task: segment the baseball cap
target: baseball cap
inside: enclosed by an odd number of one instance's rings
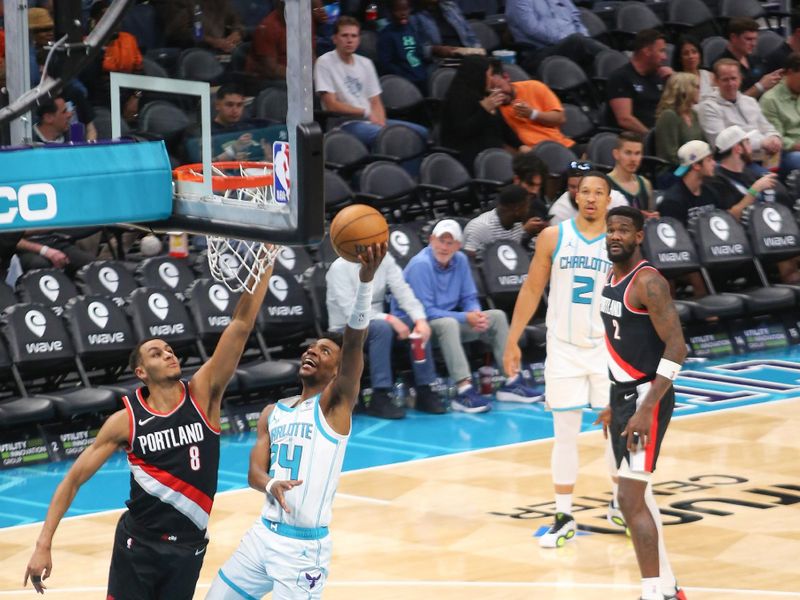
[[[691,140],[680,147],[677,152],[680,165],[674,172],[676,176],[681,177],[689,170],[692,165],[713,154],[711,148],[706,142],[699,140]]]
[[[438,222],[432,230],[432,235],[438,238],[445,234],[450,234],[455,241],[460,242],[462,241],[462,229],[458,222],[452,219],[445,219]]]
[[[747,138],[748,138],[755,132],[751,131],[746,133],[741,127],[734,125],[728,127],[720,132],[717,136],[715,141],[715,145],[718,151],[722,153],[730,150],[733,146]]]

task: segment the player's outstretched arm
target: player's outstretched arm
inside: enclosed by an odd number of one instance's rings
[[[529,268],[528,276],[519,293],[515,304],[503,358],[504,369],[507,376],[512,377],[518,373],[520,369],[521,352],[518,344],[521,336],[539,306],[544,290],[549,280],[552,266],[552,260],[558,239],[558,226],[550,226],[543,230],[537,239],[533,259]]]
[[[352,313],[344,331],[339,370],[335,378],[322,394],[321,403],[325,411],[345,405],[347,424],[341,423],[344,430],[349,429],[349,418],[357,401],[364,364],[363,348],[368,330],[372,293],[372,280],[387,251],[388,245],[384,243],[362,248],[359,254],[361,265],[359,276],[360,283],[357,291]],[[343,430],[335,423],[331,423],[337,431]]]
[[[268,473],[271,465],[271,442],[269,432],[269,418],[276,406],[272,404],[264,408],[261,413],[257,425],[257,438],[250,454],[248,477],[248,483],[254,490],[274,496],[281,506],[287,513],[291,512],[285,501],[285,493],[296,486],[302,484],[302,480],[280,480],[271,478]]]
[[[211,358],[202,366],[192,378],[191,386],[197,400],[203,402],[207,399],[210,404],[206,409],[206,413],[213,423],[217,421],[220,401],[227,385],[234,374],[248,339],[255,324],[258,313],[268,290],[268,285],[272,272],[272,264],[268,264],[252,294],[246,292],[242,294],[234,310],[231,321],[224,331]],[[265,250],[258,260],[267,260]]]
[[[34,550],[26,568],[23,585],[27,585],[29,577],[37,593],[44,593],[45,587],[42,582],[50,576],[52,569],[51,548],[53,536],[61,520],[71,504],[80,487],[93,475],[118,448],[128,443],[130,429],[127,410],[120,410],[109,417],[99,431],[94,443],[84,450],[69,470],[57,488],[51,500],[45,520]]]
[[[655,377],[646,396],[634,415],[629,421],[623,434],[627,436],[629,451],[634,449],[636,436],[646,446],[653,414],[653,408],[669,389],[687,354],[686,346],[678,314],[670,294],[669,283],[655,270],[645,269],[637,274],[633,283],[633,293],[630,299],[634,306],[640,305],[647,309],[652,324],[660,338],[666,345]]]

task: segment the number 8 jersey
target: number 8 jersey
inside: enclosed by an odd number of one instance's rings
[[[599,310],[599,303],[607,273],[610,268],[604,234],[590,240],[584,237],[578,230],[574,218],[559,223],[558,240],[553,253],[546,320],[548,338],[552,337],[559,341],[583,348],[595,348],[604,344],[604,331]]]
[[[320,395],[318,394],[291,407],[282,402],[278,402],[269,417],[268,424],[270,439],[270,477],[280,480],[302,480],[303,484],[294,488],[284,496],[291,512],[286,513],[272,495],[267,495],[261,516],[267,520],[302,528],[327,527],[330,521],[333,501],[342,468],[348,437],[336,433],[326,421],[319,404]]]

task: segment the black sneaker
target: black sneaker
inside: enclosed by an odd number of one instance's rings
[[[371,397],[369,403],[365,405],[364,413],[371,416],[386,419],[401,419],[405,417],[405,408],[395,405],[391,396],[388,390],[378,389],[374,389]]]
[[[433,414],[443,414],[447,412],[447,407],[445,403],[439,395],[431,389],[429,385],[416,386],[416,409],[425,412]]]

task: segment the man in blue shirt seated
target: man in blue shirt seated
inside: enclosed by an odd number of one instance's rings
[[[571,0],[507,0],[505,13],[509,28],[515,42],[531,46],[531,51],[522,62],[525,69],[530,73],[535,73],[540,62],[550,55],[560,55],[571,59],[587,71],[591,68],[595,55],[609,47],[587,36],[589,32],[581,20],[579,11]]]
[[[491,409],[490,401],[472,387],[468,360],[462,344],[479,339],[491,345],[496,363],[502,369],[502,359],[508,332],[508,319],[503,311],[494,309],[485,311],[481,309],[467,256],[459,251],[463,237],[460,225],[453,219],[444,219],[435,226],[430,237],[429,245],[411,259],[404,271],[405,278],[424,307],[432,332],[432,337],[441,349],[450,376],[457,386],[457,395],[452,401],[453,410],[472,413],[486,412]],[[506,380],[495,396],[498,401],[532,402],[541,398],[540,394],[522,384],[521,378]],[[402,314],[393,300],[392,313]]]

